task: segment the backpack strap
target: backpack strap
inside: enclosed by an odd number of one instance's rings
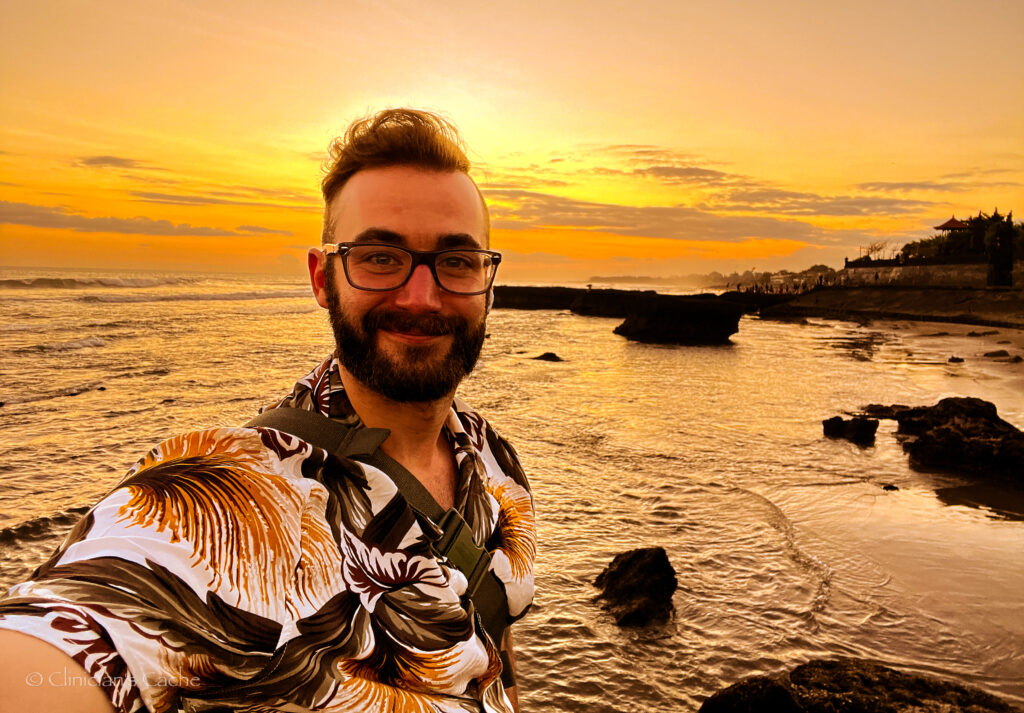
[[[475,541],[471,529],[457,509],[443,509],[419,480],[403,466],[379,448],[390,434],[388,429],[348,426],[308,410],[289,407],[267,409],[244,425],[248,428],[266,427],[290,434],[339,457],[352,459],[374,466],[390,477],[410,507],[430,519],[441,531],[440,537],[433,541],[431,548],[437,556],[444,557],[464,574],[468,583],[465,596],[471,599],[485,629],[499,648],[510,618],[507,599],[503,585],[490,569],[491,553]],[[502,652],[502,682],[507,687],[516,685],[508,657]]]

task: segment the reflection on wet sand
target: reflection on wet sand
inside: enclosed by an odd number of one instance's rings
[[[983,510],[996,519],[1019,521],[1024,521],[1024,491],[1008,486],[991,483],[968,483],[963,485],[942,487],[936,487],[935,492],[940,501],[949,506],[966,506]]]

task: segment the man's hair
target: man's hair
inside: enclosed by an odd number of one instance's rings
[[[333,140],[329,148],[330,159],[321,186],[325,203],[322,242],[333,242],[334,224],[331,214],[331,203],[349,179],[360,170],[396,166],[409,166],[441,172],[460,172],[468,175],[471,164],[465,152],[464,144],[455,125],[435,113],[405,108],[382,110],[374,115],[355,120],[348,128],[344,135]],[[488,232],[489,224],[487,207],[481,195]]]

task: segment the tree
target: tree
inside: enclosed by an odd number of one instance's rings
[[[873,260],[876,259],[882,259],[885,251],[886,251],[890,244],[889,239],[870,242],[865,249],[865,257]]]

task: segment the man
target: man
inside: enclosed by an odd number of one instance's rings
[[[271,408],[310,411],[379,442],[351,452],[328,451],[282,427],[224,428],[185,434],[159,444],[80,522],[54,556],[0,602],[3,710],[508,711],[517,709],[509,630],[485,628],[484,613],[495,601],[474,593],[479,572],[463,573],[455,555],[439,554],[436,545],[450,531],[424,512],[397,473],[407,471],[437,511],[456,510],[475,542],[491,553],[483,561],[508,623],[523,615],[533,598],[534,515],[530,491],[512,448],[453,394],[479,355],[499,255],[488,250],[488,214],[453,126],[432,113],[391,109],[355,123],[332,147],[332,163],[323,184],[325,203],[323,245],[309,251],[309,270],[316,301],[328,310],[338,349]]]

